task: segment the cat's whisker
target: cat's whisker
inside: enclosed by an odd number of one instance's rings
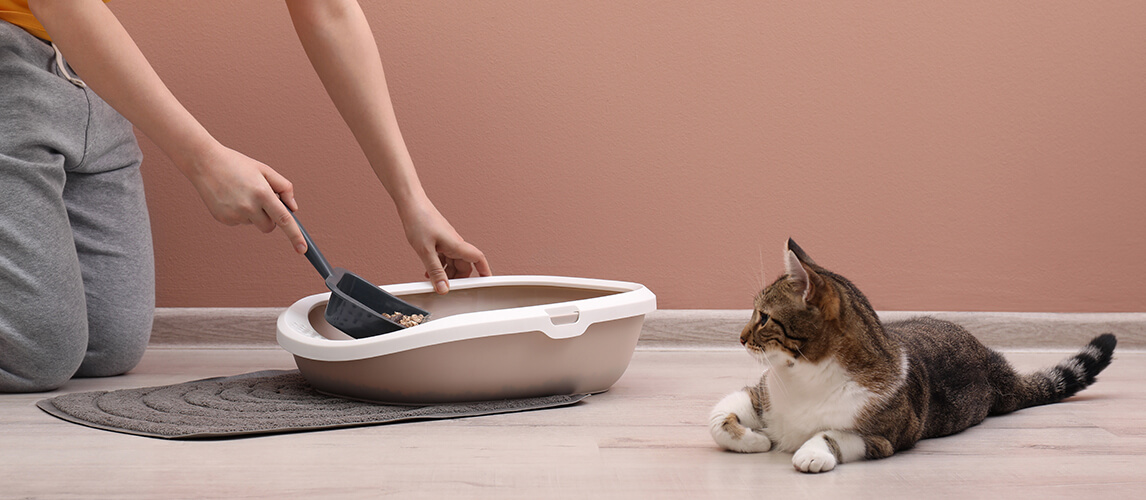
[[[782,379],[776,371],[774,366],[771,361],[765,353],[763,357],[765,364],[769,365],[768,366],[768,370],[770,374],[779,384],[780,392],[787,396],[788,394],[786,387]]]
[[[757,293],[765,287],[766,283],[764,279],[764,270],[761,263],[761,268],[758,276],[747,272],[751,269],[746,267],[742,276],[749,284],[753,293]]]
[[[763,289],[767,284],[766,274],[765,269],[764,262],[762,245],[758,245],[759,262],[760,266],[759,275],[759,282],[758,289]]]

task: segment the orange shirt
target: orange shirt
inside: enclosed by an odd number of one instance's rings
[[[6,21],[22,28],[39,38],[50,41],[50,38],[42,25],[34,16],[29,9],[27,0],[0,0],[0,20]],[[105,3],[110,0],[104,0]]]

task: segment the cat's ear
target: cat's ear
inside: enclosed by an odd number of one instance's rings
[[[832,320],[838,318],[840,306],[839,298],[833,288],[813,269],[800,258],[794,250],[788,249],[786,253],[786,271],[790,278],[803,286],[802,297],[806,305],[813,305],[819,308],[827,320]]]
[[[809,277],[809,270],[801,263],[797,254],[793,250],[789,249],[785,252],[786,258],[786,264],[785,262],[786,272],[790,278],[803,286],[803,298],[806,303],[814,290],[813,280]]]
[[[806,253],[800,246],[796,244],[792,238],[788,238],[786,245],[786,249],[794,253],[800,262],[807,264],[815,265],[815,263]]]

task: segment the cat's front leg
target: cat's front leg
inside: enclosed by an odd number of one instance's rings
[[[834,430],[828,430],[816,434],[802,445],[794,454],[792,462],[794,467],[801,472],[812,473],[826,472],[835,468],[839,463],[855,461],[864,458],[866,448],[864,440],[860,435],[851,432]]]
[[[765,426],[757,412],[746,389],[729,394],[716,405],[710,415],[710,432],[715,442],[725,449],[743,453],[768,452],[773,444],[763,430]]]

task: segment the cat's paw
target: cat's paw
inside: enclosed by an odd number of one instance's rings
[[[722,419],[713,422],[710,428],[713,439],[719,445],[728,450],[743,453],[758,453],[770,451],[772,445],[771,441],[762,431],[746,427],[740,424],[735,414],[729,414]]]
[[[793,465],[798,471],[808,473],[816,473],[827,472],[834,469],[837,464],[837,460],[835,456],[822,440],[814,438],[799,448],[795,453],[792,460]]]
[[[739,391],[724,398],[713,410],[710,416],[710,432],[715,442],[722,447],[728,450],[744,453],[756,453],[769,451],[772,446],[772,442],[762,430],[753,428],[759,423],[746,393]]]

